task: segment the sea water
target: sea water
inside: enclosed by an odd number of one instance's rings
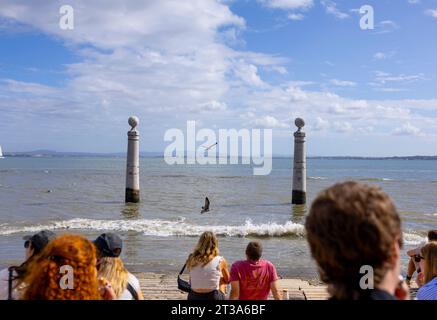
[[[275,264],[281,277],[317,278],[316,268],[306,243],[303,226],[308,206],[291,206],[292,158],[273,158],[273,171],[267,176],[254,176],[250,165],[167,165],[162,158],[141,158],[140,164],[141,204],[124,204],[125,158],[107,157],[10,157],[0,161],[0,268],[22,261],[24,255],[23,236],[44,229],[50,229],[60,233],[65,232],[80,233],[91,239],[104,232],[118,232],[124,240],[122,257],[130,270],[139,272],[144,271],[174,273],[179,271],[201,232],[212,229],[219,237],[220,253],[230,262],[244,258],[245,245],[254,238],[263,242],[264,256]],[[339,181],[354,180],[381,186],[394,200],[402,218],[405,244],[402,256],[404,267],[407,259],[405,252],[425,240],[427,229],[437,229],[437,160],[345,160],[307,159],[307,187],[309,205],[319,191]],[[200,210],[207,195],[211,202],[211,211],[201,215]]]

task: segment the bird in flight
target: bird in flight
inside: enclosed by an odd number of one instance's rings
[[[205,152],[206,151],[217,145],[218,143],[217,142],[215,143],[214,144],[207,147],[203,147],[205,148]]]
[[[205,198],[205,202],[204,206],[202,206],[201,214],[202,214],[209,211],[210,202],[208,198],[208,197]]]

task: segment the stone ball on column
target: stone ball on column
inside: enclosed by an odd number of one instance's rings
[[[303,119],[301,118],[296,118],[295,120],[295,124],[299,129],[305,126],[305,123]]]
[[[128,123],[132,128],[133,129],[139,124],[139,120],[138,117],[134,116],[131,116],[130,118],[129,116]]]

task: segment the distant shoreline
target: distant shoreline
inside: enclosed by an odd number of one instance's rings
[[[60,152],[44,150],[36,150],[38,151],[22,152],[7,152],[3,154],[6,157],[21,157],[44,158],[50,158],[57,157],[55,158],[70,157],[125,157],[125,153],[98,153],[76,152]],[[307,159],[326,160],[437,160],[437,155],[433,156],[413,155],[415,156],[392,156],[382,157],[360,156],[308,156]],[[140,152],[140,158],[163,158],[163,154],[158,152]],[[291,154],[290,156],[284,155],[273,155],[273,159],[289,159],[293,157]]]

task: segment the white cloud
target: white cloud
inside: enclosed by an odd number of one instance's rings
[[[397,135],[416,136],[421,136],[423,135],[422,131],[418,128],[412,125],[408,122],[402,126],[397,128],[393,131],[393,135]]]
[[[283,9],[307,9],[312,7],[314,3],[313,4],[313,0],[259,0],[259,3],[260,2],[267,6],[272,8]]]
[[[247,63],[243,60],[239,60],[239,63],[235,65],[233,71],[236,76],[244,82],[249,85],[251,85],[259,87],[264,85],[264,82],[263,82],[258,74],[258,69],[255,65]]]
[[[351,87],[356,86],[357,83],[352,81],[348,81],[335,79],[331,79],[330,82],[332,84],[336,86],[345,87]]]
[[[425,13],[425,14],[434,18],[437,18],[437,9],[428,9],[430,10],[426,10]]]
[[[400,26],[395,22],[391,20],[385,20],[380,22],[375,25],[375,33],[377,34],[381,34],[390,33],[400,28]]]
[[[329,0],[321,0],[321,4],[324,6],[327,13],[334,16],[339,19],[344,19],[349,17],[350,16],[346,13],[341,11],[337,8],[337,4],[333,1]]]
[[[408,0],[408,3],[412,4],[416,4],[420,3],[420,0]]]
[[[141,130],[149,149],[161,148],[163,131],[167,127],[183,127],[186,120],[203,121],[208,127],[237,128],[244,124],[281,129],[290,128],[294,117],[301,116],[317,130],[331,128],[339,134],[353,130],[365,134],[389,135],[405,123],[425,123],[427,132],[437,133],[437,100],[360,100],[343,97],[332,92],[313,89],[317,84],[307,79],[271,84],[264,76],[265,70],[286,74],[287,70],[284,66],[288,61],[281,56],[238,50],[230,46],[227,41],[239,41],[239,31],[245,28],[245,20],[232,13],[224,3],[210,0],[188,1],[130,1],[123,4],[117,1],[105,1],[105,5],[89,1],[76,1],[76,30],[69,32],[59,30],[56,24],[60,2],[43,2],[37,6],[30,1],[18,0],[13,3],[5,3],[0,8],[0,15],[16,19],[19,23],[30,22],[34,28],[63,42],[79,61],[66,65],[65,84],[59,87],[10,80],[0,81],[0,136],[18,123],[28,124],[27,128],[32,128],[26,139],[44,141],[45,135],[57,131],[59,146],[80,147],[98,130],[106,138],[108,151],[122,150],[125,135],[114,129],[127,127],[126,120],[129,115],[136,114],[141,118]],[[375,75],[375,83],[382,89],[384,85],[407,83],[424,79],[424,74],[392,74],[380,72]],[[352,85],[352,81],[332,79],[336,85]],[[39,130],[41,136],[31,134]],[[226,31],[230,35],[221,37]],[[425,116],[423,110],[430,110]]]
[[[325,120],[320,117],[318,117],[317,116],[316,121],[312,129],[316,131],[322,131],[328,129],[330,125],[329,126],[329,121]]]
[[[427,79],[423,73],[421,73],[413,75],[407,75],[403,74],[397,75],[393,75],[389,73],[378,71],[376,71],[375,74],[374,84],[377,85],[383,85],[387,83],[393,82],[402,83],[409,83]]]
[[[376,91],[385,92],[401,92],[406,91],[406,89],[396,88],[387,87],[383,87],[381,88],[375,88]]]
[[[190,111],[197,112],[222,112],[228,110],[228,107],[226,103],[214,100],[204,103],[200,104],[194,107],[190,108]]]
[[[352,125],[348,122],[339,122],[335,121],[333,125],[335,131],[341,133],[348,133],[353,131],[353,129]]]
[[[389,52],[378,52],[373,55],[373,58],[376,60],[384,60],[392,58],[396,53],[395,51],[391,51]]]
[[[288,125],[283,121],[281,121],[272,116],[268,115],[264,116],[256,119],[253,119],[251,122],[252,125],[256,127],[267,128],[274,128],[279,129],[290,128],[290,125]]]
[[[288,15],[288,19],[295,21],[299,21],[303,20],[305,16],[303,14],[297,13],[291,13]]]
[[[374,54],[374,58],[378,60],[381,60],[386,59],[387,56],[385,56],[387,55],[381,52],[378,52]]]

